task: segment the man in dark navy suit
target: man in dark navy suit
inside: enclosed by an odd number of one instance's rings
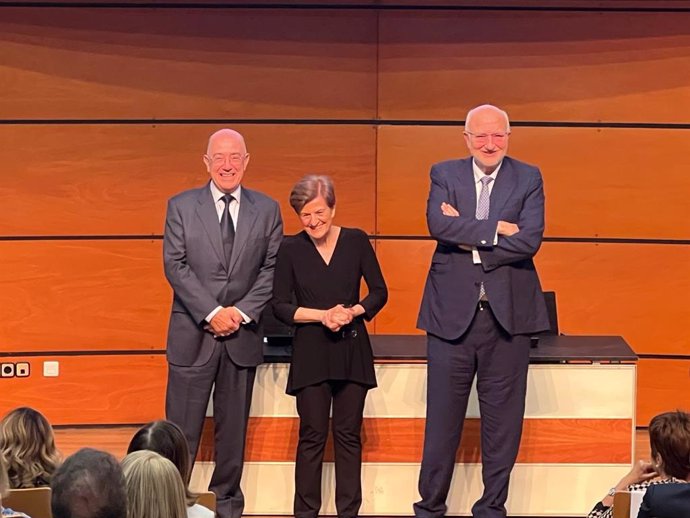
[[[431,170],[431,187],[427,205],[427,221],[430,233],[437,242],[425,288],[417,325],[428,333],[427,417],[419,489],[422,500],[414,505],[415,516],[422,518],[438,518],[446,515],[446,504],[472,383],[476,375],[481,419],[481,447],[484,493],[471,509],[475,518],[505,518],[510,473],[515,462],[521,437],[529,359],[530,334],[549,329],[547,311],[533,260],[541,244],[544,230],[544,194],[540,171],[535,167],[506,156],[510,132],[509,118],[505,112],[492,105],[482,105],[470,111],[466,117],[464,137],[472,157],[435,164]]]

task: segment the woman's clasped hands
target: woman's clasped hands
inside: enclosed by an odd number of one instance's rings
[[[334,332],[338,332],[344,326],[352,322],[352,321],[356,315],[354,308],[346,307],[341,304],[339,304],[329,309],[324,311],[321,319],[321,323],[330,330]]]

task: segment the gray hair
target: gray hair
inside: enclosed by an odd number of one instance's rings
[[[333,182],[329,176],[323,175],[310,174],[305,176],[298,181],[293,188],[290,195],[289,202],[292,207],[298,215],[305,205],[320,196],[324,198],[329,208],[335,207],[336,200]]]
[[[493,105],[489,104],[484,104],[469,110],[466,116],[464,125],[466,129],[469,128],[471,120],[473,115],[479,111],[487,110],[491,110],[496,112],[500,114],[505,118],[506,124],[506,129],[509,133],[510,129],[510,123],[508,114],[504,111]]]
[[[116,459],[108,453],[88,448],[82,448],[67,459],[53,476],[51,483],[52,495],[50,500],[53,518],[127,518],[127,499],[125,489],[125,482],[122,470]]]

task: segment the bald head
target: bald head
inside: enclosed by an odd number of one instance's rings
[[[501,163],[507,152],[510,132],[510,126],[507,113],[493,105],[485,104],[472,109],[468,112],[465,123],[464,138],[476,165],[486,174],[492,174]]]
[[[217,131],[210,136],[208,141],[206,155],[212,155],[212,149],[217,142],[221,142],[227,140],[229,140],[239,144],[245,154],[247,150],[244,138],[240,133],[235,130],[227,128],[224,128]]]
[[[225,128],[217,131],[211,135],[208,142],[207,151],[203,158],[208,172],[213,182],[219,190],[225,193],[232,193],[237,189],[243,178],[245,170],[249,162],[249,156],[243,136],[237,131]]]
[[[502,118],[505,122],[505,131],[510,133],[510,124],[508,114],[504,111],[493,105],[489,104],[484,104],[469,110],[465,119],[465,131],[472,131],[471,121],[476,116],[496,117],[497,116]]]

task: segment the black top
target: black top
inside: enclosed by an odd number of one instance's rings
[[[293,395],[301,388],[328,380],[350,380],[369,387],[376,387],[371,345],[363,319],[369,320],[377,314],[387,301],[387,288],[373,249],[366,234],[358,229],[341,228],[330,263],[326,264],[306,232],[285,238],[278,253],[274,276],[273,301],[275,315],[286,324],[296,324],[287,393]],[[294,316],[298,307],[326,310],[340,304],[353,306],[360,303],[366,312],[338,332],[332,332],[320,323],[294,323]],[[369,294],[360,301],[359,296],[362,277],[366,282]]]

